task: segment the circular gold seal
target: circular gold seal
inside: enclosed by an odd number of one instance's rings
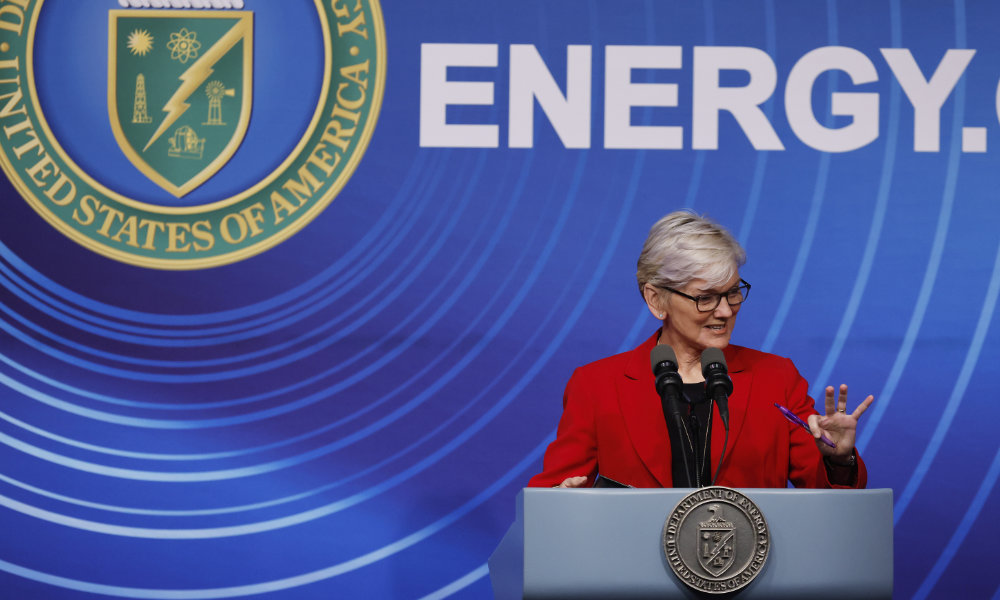
[[[106,2],[71,3],[38,1],[4,4],[0,18],[0,151],[0,167],[31,207],[58,231],[95,252],[132,265],[161,269],[201,269],[237,262],[268,249],[293,236],[327,208],[351,178],[373,134],[385,86],[386,38],[379,0],[282,2],[239,2],[213,3],[213,9],[169,3],[123,2],[132,8],[109,10]],[[92,68],[107,60],[107,72]]]
[[[763,569],[768,555],[770,543],[769,529],[763,514],[753,501],[734,489],[722,487],[708,487],[697,490],[684,498],[671,510],[663,529],[663,547],[667,562],[677,577],[686,585],[701,592],[719,594],[737,591],[748,585]]]

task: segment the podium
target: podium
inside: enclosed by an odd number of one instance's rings
[[[548,598],[581,599],[615,598],[702,599],[710,595],[690,589],[676,577],[667,562],[662,543],[664,523],[676,504],[695,490],[683,489],[572,489],[525,488],[517,496],[516,519],[487,563],[496,600]],[[740,489],[763,513],[770,531],[770,553],[759,575],[741,591],[719,597],[772,600],[891,598],[893,575],[892,490]]]

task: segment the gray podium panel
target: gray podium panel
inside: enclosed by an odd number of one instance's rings
[[[704,598],[675,578],[666,561],[661,544],[663,525],[673,507],[693,489],[558,489],[526,488],[517,496],[517,518],[488,562],[496,600],[531,598]],[[893,573],[892,490],[859,490],[740,489],[762,510],[771,532],[771,548],[764,569],[750,585],[734,595],[742,600],[891,598]]]

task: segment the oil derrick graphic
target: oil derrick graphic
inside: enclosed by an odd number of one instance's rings
[[[148,114],[147,107],[147,103],[144,74],[139,73],[136,78],[135,95],[132,120],[133,123],[142,124],[152,123],[152,119]]]
[[[235,89],[227,89],[223,83],[219,81],[213,81],[206,85],[205,92],[209,99],[208,119],[203,125],[225,125],[222,119],[221,103],[223,96],[235,97]]]

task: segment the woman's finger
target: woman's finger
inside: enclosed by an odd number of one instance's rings
[[[853,411],[852,415],[855,419],[859,419],[862,414],[868,409],[874,400],[874,395],[870,395]]]

